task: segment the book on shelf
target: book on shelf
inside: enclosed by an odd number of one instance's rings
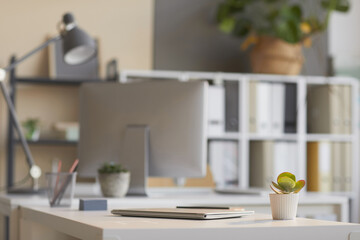
[[[272,83],[271,86],[271,103],[270,101],[271,107],[271,132],[274,134],[279,134],[284,133],[284,121],[285,99],[285,85],[281,83]]]
[[[352,160],[351,143],[319,141],[321,142],[309,142],[307,145],[307,187],[308,191],[327,192],[333,191],[336,192],[351,191],[351,182]]]
[[[225,119],[225,94],[223,86],[215,85],[211,86],[209,86],[208,93],[208,136],[220,136],[224,134],[225,126],[224,127]]]
[[[235,141],[211,141],[209,144],[209,159],[210,167],[212,171],[213,179],[217,187],[222,187],[230,184],[236,184],[238,181],[238,160],[239,152],[238,143]]]
[[[312,85],[308,87],[307,114],[308,132],[311,133],[336,134],[351,134],[351,87],[346,85]]]
[[[332,190],[336,192],[344,191],[344,176],[341,174],[344,173],[344,167],[343,169],[344,164],[342,156],[343,157],[344,156],[343,149],[344,148],[343,143],[339,142],[334,142],[332,143],[331,152],[331,165],[332,185]]]
[[[351,86],[347,85],[344,85],[343,88],[343,95],[344,99],[343,110],[343,133],[346,134],[351,134],[352,130],[352,103],[351,98],[352,100],[352,94],[351,90],[352,90]]]
[[[285,114],[284,121],[284,132],[287,133],[296,133],[297,123],[297,89],[296,84],[288,83],[286,84],[285,85],[285,111],[284,116]]]
[[[280,134],[284,133],[285,109],[285,84],[281,83],[273,82],[274,83],[267,82],[249,81],[249,132],[253,133],[268,134]]]
[[[257,85],[257,81],[250,81],[249,84],[249,132],[254,133],[258,132],[257,131],[256,125],[257,125],[256,115],[257,109],[257,100],[256,102],[257,96],[256,89]]]
[[[228,132],[238,132],[239,130],[239,82],[237,81],[224,81],[225,95],[225,131]]]
[[[273,179],[275,179],[280,173],[285,172],[290,172],[298,176],[298,173],[296,164],[298,161],[297,157],[298,155],[297,143],[292,141],[275,141],[273,145],[274,145],[273,169]]]
[[[278,175],[283,172],[290,172],[298,176],[297,165],[298,147],[296,141],[251,141],[250,144],[250,186],[253,187],[267,188],[271,182],[275,180]]]
[[[307,190],[316,192],[319,191],[319,163],[318,159],[319,155],[319,147],[317,142],[308,142],[307,145]]]
[[[322,141],[318,143],[319,145],[319,153],[318,157],[319,165],[319,190],[322,192],[329,192],[333,190],[333,183],[332,179],[333,179],[331,167],[332,166],[331,161],[332,160],[331,153],[331,143],[329,142],[324,142]]]
[[[270,184],[273,179],[273,153],[274,149],[272,141],[251,141],[250,144],[250,153],[249,151],[250,157],[250,187],[266,188]]]
[[[342,143],[343,146],[342,151],[344,159],[342,162],[343,162],[343,170],[344,168],[343,177],[344,191],[350,192],[351,190],[352,192],[352,144],[348,142]]]
[[[264,134],[270,134],[271,132],[271,113],[272,109],[271,98],[271,93],[272,87],[271,89],[272,84],[267,82],[258,82],[256,86],[256,125],[257,133]]]

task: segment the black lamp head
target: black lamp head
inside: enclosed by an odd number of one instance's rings
[[[96,55],[96,44],[93,38],[92,38],[85,32],[79,28],[76,24],[74,17],[71,13],[66,13],[63,17],[63,23],[65,27],[63,32],[62,32],[64,60],[67,64],[71,65],[75,65],[80,64],[85,62]]]

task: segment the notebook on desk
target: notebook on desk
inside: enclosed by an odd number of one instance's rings
[[[246,216],[254,214],[254,211],[250,211],[240,210],[242,211],[235,210],[213,209],[196,209],[190,208],[192,209],[182,208],[139,208],[135,209],[115,209],[111,211],[112,214],[124,216],[141,217],[169,218],[189,219],[202,220],[218,219],[229,218],[233,218]]]
[[[214,189],[215,192],[221,194],[225,194],[244,195],[251,195],[258,196],[265,195],[270,191],[265,190],[261,188],[249,188],[243,189],[245,188],[231,187],[218,187]]]

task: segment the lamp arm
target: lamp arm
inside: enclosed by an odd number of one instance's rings
[[[14,68],[15,67],[21,62],[25,60],[32,55],[37,52],[48,46],[49,44],[53,42],[61,39],[62,38],[60,34],[59,36],[57,36],[48,40],[36,48],[32,50],[28,53],[14,62],[10,64],[10,65],[2,69],[5,70],[7,72]]]
[[[7,89],[5,83],[2,81],[0,81],[0,84],[2,92],[7,104],[9,110],[11,115],[12,120],[18,134],[26,156],[26,159],[30,167],[34,166],[35,164],[33,158],[26,140],[25,141],[25,137],[22,131],[18,120],[17,117],[14,106]]]
[[[5,79],[6,73],[16,67],[20,63],[25,60],[32,55],[48,46],[49,44],[62,38],[61,35],[55,37],[48,40],[22,57],[5,68],[1,69],[0,67],[0,87],[3,95],[7,104],[12,120],[17,132],[21,142],[24,152],[26,156],[26,160],[30,168],[30,173],[31,177],[35,180],[39,178],[41,174],[41,169],[36,165],[34,161],[30,150],[20,125],[16,114],[14,105],[10,97],[9,92],[3,80]]]

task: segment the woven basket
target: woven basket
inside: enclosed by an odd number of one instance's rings
[[[298,75],[301,71],[303,65],[304,59],[302,52],[302,48],[300,44],[290,44],[282,40],[271,37],[266,36],[262,36],[252,50],[250,56],[251,64],[253,73],[279,74],[286,75]]]

